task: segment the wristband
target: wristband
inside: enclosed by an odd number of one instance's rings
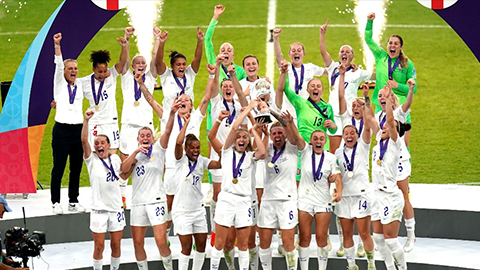
[[[221,124],[222,120],[221,120],[217,118],[216,121],[217,122],[220,124]]]
[[[209,74],[209,78],[211,79],[215,79],[215,74]]]

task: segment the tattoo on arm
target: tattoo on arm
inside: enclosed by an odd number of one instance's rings
[[[367,107],[370,107],[370,99],[367,95],[365,98],[365,103]]]

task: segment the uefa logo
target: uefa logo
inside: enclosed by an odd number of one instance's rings
[[[417,0],[420,4],[428,8],[436,10],[444,9],[448,8],[458,2],[458,0]]]

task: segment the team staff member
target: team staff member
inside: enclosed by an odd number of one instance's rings
[[[81,137],[85,161],[89,175],[92,192],[91,210],[90,217],[90,229],[92,232],[94,241],[93,266],[93,270],[101,270],[103,263],[103,256],[105,237],[107,231],[110,235],[111,257],[111,270],[119,270],[121,251],[121,240],[125,223],[125,219],[121,193],[120,184],[129,177],[120,171],[121,161],[118,155],[109,153],[110,147],[110,142],[108,136],[99,133],[94,140],[94,152],[88,140],[88,134],[89,120],[94,116],[94,111],[89,110],[85,112],[85,119],[83,124]]]
[[[80,79],[83,85],[84,95],[89,101],[90,106],[88,110],[96,112],[89,122],[88,136],[89,144],[93,146],[95,137],[100,134],[108,136],[111,143],[111,152],[116,154],[119,147],[119,139],[118,116],[116,102],[116,78],[122,72],[128,57],[128,41],[123,37],[116,39],[122,47],[119,61],[112,67],[108,69],[108,64],[111,60],[109,51],[105,50],[93,51],[90,56],[93,68],[93,74],[87,76]]]
[[[54,78],[54,89],[53,93],[56,110],[55,119],[55,124],[52,131],[52,140],[53,166],[51,174],[51,198],[53,213],[58,214],[63,214],[63,210],[60,204],[60,196],[61,182],[68,157],[70,157],[70,163],[69,186],[68,190],[69,200],[68,210],[71,212],[85,212],[85,209],[78,203],[80,175],[83,161],[82,157],[83,153],[81,138],[81,134],[83,119],[83,112],[82,108],[83,96],[83,91],[82,84],[77,82],[78,69],[76,60],[70,59],[63,60],[60,43],[62,39],[62,34],[58,33],[53,36],[55,51],[55,62],[56,66]]]

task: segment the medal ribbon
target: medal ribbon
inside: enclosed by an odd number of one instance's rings
[[[140,99],[141,95],[142,94],[141,89],[139,89],[137,81],[136,81],[134,77],[133,81],[134,79],[134,95],[135,101],[138,101]],[[142,77],[143,82],[145,82],[145,73]]]
[[[177,113],[177,118],[179,126],[179,130],[181,130],[183,126],[181,118]]]
[[[196,167],[198,159],[197,161],[196,161],[192,164],[191,165],[190,160],[188,160],[189,172],[186,177],[189,177],[195,169]]]
[[[317,110],[325,119],[328,119],[328,113],[327,115],[328,111],[327,108],[321,109],[309,96],[308,100]]]
[[[100,100],[101,92],[103,88],[104,83],[105,81],[100,82],[100,85],[98,91],[98,95],[95,91],[95,81],[93,73],[91,76],[91,84],[93,95],[95,105],[98,105]]]
[[[144,154],[150,159],[151,157],[153,147],[151,145],[150,148],[149,147],[148,152],[144,153],[146,152],[141,152]]]
[[[236,154],[234,149],[233,154],[233,177],[236,178],[237,178],[238,174],[239,174],[240,168],[245,158],[246,154],[246,152],[243,152],[243,154],[239,161],[238,166],[236,163]]]
[[[380,127],[380,129],[382,129],[385,123],[386,119],[386,114],[385,116],[383,112],[382,111],[379,117]]]
[[[334,85],[337,78],[340,74],[337,70],[339,69],[337,68],[335,68],[331,77],[331,86],[333,86]],[[351,66],[347,68],[346,69],[345,73],[352,69],[352,66]]]
[[[100,159],[105,167],[111,172],[114,179],[118,180],[119,178],[115,173],[111,160],[111,156],[112,155],[108,154],[108,158],[110,165],[110,166],[107,165],[105,161],[101,158]]]
[[[360,122],[360,126],[358,130],[359,135],[361,135],[363,130],[364,123],[363,118],[362,118]],[[356,122],[354,117],[352,117],[352,125],[355,126],[356,126]]]
[[[292,69],[295,79],[295,93],[298,95],[302,88],[304,79],[304,66],[302,63],[301,67],[300,76],[300,82],[296,71],[296,69],[292,64]]]
[[[354,161],[357,145],[356,143],[353,148],[352,155],[351,153],[351,157],[350,161],[345,153],[345,151],[346,145],[344,145],[343,153],[345,161],[346,161],[347,165],[348,172],[349,171],[353,171],[354,167]]]
[[[388,72],[389,80],[393,80],[393,72],[397,67],[399,65],[400,61],[399,56],[396,60],[393,67],[391,67],[391,64],[392,60],[389,56],[388,61]]]
[[[178,77],[173,74],[173,71],[172,73],[174,78],[177,84],[180,88],[181,89],[180,93],[177,94],[177,96],[179,96],[183,94],[185,94],[185,89],[187,84],[187,80],[185,75],[184,74],[183,81],[183,86],[182,84],[178,78]]]
[[[319,179],[320,177],[321,171],[324,160],[324,153],[323,151],[321,157],[317,170],[315,170],[315,154],[312,148],[312,169],[314,181],[315,182],[321,180]]]
[[[380,143],[380,154],[379,159],[382,160],[383,160],[383,157],[386,152],[389,140],[389,138],[385,140],[381,140]]]
[[[231,112],[227,118],[227,123],[229,124],[233,124],[233,122],[235,118],[236,111],[235,108],[234,100],[232,100],[233,109],[232,114]],[[223,99],[223,103],[226,109],[226,110],[230,112],[229,106],[228,105],[225,99]]]
[[[75,87],[72,92],[70,84],[67,83],[67,85],[69,96],[69,101],[71,105],[72,103],[73,105],[76,94],[77,89],[77,85],[75,85]]]
[[[278,149],[274,146],[273,145],[274,150],[274,154],[271,160],[271,163],[275,163],[282,154],[284,152],[286,145],[285,143],[284,145],[278,152]]]
[[[226,68],[222,63],[221,66],[227,78],[230,79],[231,77],[228,72],[227,68]]]

